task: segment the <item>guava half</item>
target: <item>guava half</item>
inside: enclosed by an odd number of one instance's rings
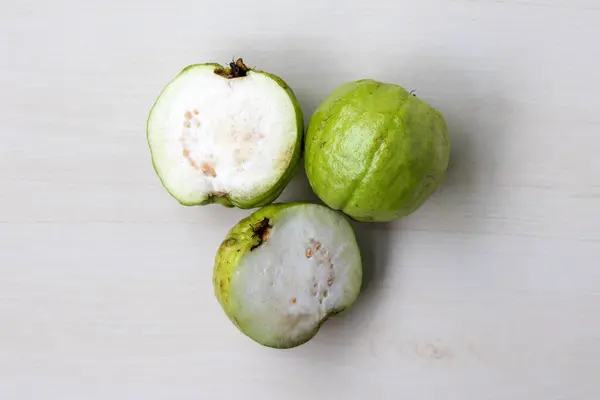
[[[450,155],[450,142],[445,121],[441,113],[398,85],[382,83],[372,80],[360,80],[344,84],[335,90],[317,109],[310,119],[306,137],[304,158],[307,175],[311,186],[319,198],[331,208],[341,210],[355,220],[367,222],[390,221],[410,214],[419,208],[438,187],[446,174]]]
[[[217,299],[228,317],[244,334],[264,346],[283,349],[298,346],[310,340],[327,318],[341,312],[351,306],[359,294],[362,282],[362,267],[360,253],[353,230],[346,216],[323,206],[305,203],[271,204],[257,211],[234,226],[220,246],[215,259],[213,282]]]
[[[239,59],[226,68],[216,64],[200,64],[188,66],[165,87],[150,112],[147,124],[147,137],[155,170],[167,191],[183,205],[203,205],[213,203],[242,208],[251,208],[267,204],[275,200],[292,178],[299,162],[303,132],[302,112],[292,91],[282,79],[271,74],[249,68]]]

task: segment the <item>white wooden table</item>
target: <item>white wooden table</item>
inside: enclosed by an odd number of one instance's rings
[[[42,1],[2,0],[0,11],[0,399],[233,399],[598,400],[600,396],[600,6],[597,0],[488,0],[204,1]],[[397,223],[356,225],[365,260],[365,288],[356,306],[344,316],[329,321],[311,343],[288,352],[262,348],[242,335],[226,319],[214,297],[211,280],[214,251],[230,227],[250,212],[213,207],[185,208],[168,196],[152,170],[144,130],[148,111],[160,89],[185,65],[204,61],[227,62],[235,56],[285,78],[296,92],[307,117],[334,87],[350,79],[369,78],[398,83],[415,91],[445,114],[453,136],[451,171],[443,188],[417,213]],[[302,173],[287,189],[281,200],[315,200]]]

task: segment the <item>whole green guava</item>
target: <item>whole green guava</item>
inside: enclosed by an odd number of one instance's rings
[[[438,187],[446,173],[450,155],[450,139],[447,132],[447,126],[441,113],[400,86],[371,80],[361,80],[344,84],[336,89],[317,109],[310,119],[305,141],[305,166],[310,185],[320,199],[332,209],[340,210],[357,221],[372,222],[390,221],[410,214],[419,208]]]

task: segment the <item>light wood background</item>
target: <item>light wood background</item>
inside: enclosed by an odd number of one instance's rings
[[[44,1],[2,0],[0,7],[0,399],[307,399],[596,400],[600,398],[600,31],[600,3],[596,0],[401,0],[291,1],[261,0],[80,1],[72,0]],[[365,290],[354,308],[342,317],[329,321],[309,344],[288,352],[262,348],[240,334],[226,319],[213,296],[211,282],[214,251],[230,227],[250,211],[180,207],[161,186],[151,166],[144,130],[148,110],[164,85],[187,64],[207,61],[226,62],[241,55],[248,63],[282,76],[295,90],[307,117],[334,87],[348,80],[370,78],[402,84],[441,110],[448,120],[454,143],[450,173],[445,184],[418,213],[393,224],[356,224],[365,259]],[[286,191],[281,200],[315,200],[302,173]]]

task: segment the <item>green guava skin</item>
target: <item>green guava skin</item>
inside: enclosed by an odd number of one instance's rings
[[[450,155],[450,141],[446,124],[441,113],[400,86],[366,79],[344,84],[332,92],[311,117],[305,140],[305,168],[311,186],[319,198],[332,209],[340,210],[355,220],[363,222],[387,222],[406,216],[417,210],[438,187],[446,174]]]

